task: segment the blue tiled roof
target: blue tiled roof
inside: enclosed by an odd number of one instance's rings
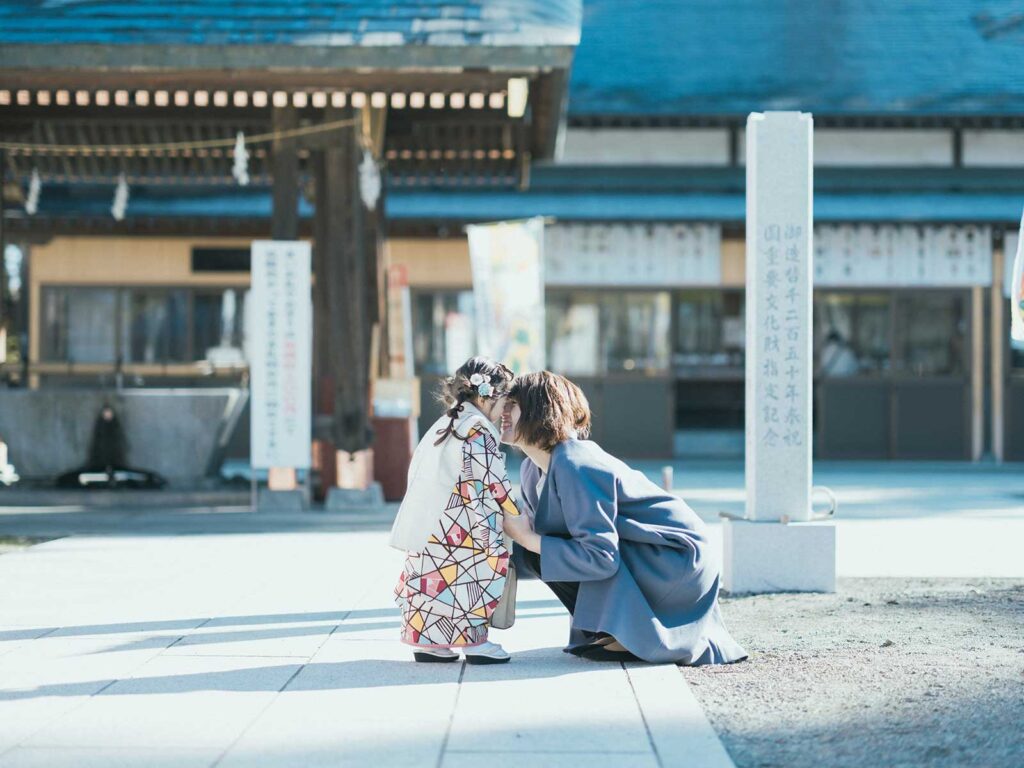
[[[0,44],[22,43],[43,44],[260,45],[354,46],[359,45],[483,45],[488,46],[573,45],[579,40],[580,0],[333,0],[93,0],[0,0]]]
[[[585,0],[582,38],[575,57],[570,85],[569,116],[672,116],[702,114],[745,114],[751,111],[794,109],[833,114],[996,115],[1024,114],[1024,8],[1018,0],[810,0],[795,3],[776,0]]]

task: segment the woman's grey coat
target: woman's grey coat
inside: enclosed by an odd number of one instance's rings
[[[520,556],[513,555],[519,576],[553,582],[580,582],[570,633],[569,649],[588,643],[585,632],[604,632],[613,636],[634,655],[646,661],[696,665],[735,662],[748,655],[726,630],[719,611],[720,561],[717,549],[708,542],[705,524],[683,500],[661,490],[642,473],[632,469],[590,441],[569,440],[557,445],[552,454],[548,474],[538,498],[539,469],[529,458],[524,461],[521,472],[521,500],[542,538],[539,574]]]

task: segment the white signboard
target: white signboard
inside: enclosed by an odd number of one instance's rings
[[[249,344],[251,383],[251,463],[254,468],[286,467],[308,469],[310,465],[311,443],[311,377],[312,355],[311,251],[309,242],[275,241],[254,241],[252,245],[252,286],[249,304],[251,340]]]
[[[720,253],[721,233],[720,226],[707,224],[612,224],[557,224],[547,228],[545,238],[545,281],[548,286],[612,286],[635,287],[718,286],[721,281]]]
[[[815,228],[815,285],[821,287],[965,287],[990,285],[992,278],[992,233],[990,227],[976,226],[849,225],[820,225]]]
[[[545,366],[545,312],[543,283],[544,251],[544,220],[538,217],[530,220],[467,226],[473,277],[477,339],[480,353],[506,364],[516,373],[542,370]]]
[[[747,123],[747,179],[746,442],[745,469],[747,493],[746,518],[776,520],[786,516],[799,521],[810,517],[811,449],[812,159],[813,125],[811,115],[795,112],[752,114]]]

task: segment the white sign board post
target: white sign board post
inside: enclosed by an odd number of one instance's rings
[[[254,469],[288,468],[309,470],[311,460],[311,415],[312,317],[311,282],[311,250],[309,242],[291,241],[253,241],[251,253],[252,286],[248,307],[250,315],[247,327],[251,337],[248,344],[249,353],[251,404],[251,464]]]
[[[791,112],[752,114],[747,121],[746,318],[746,520],[726,520],[724,528],[725,557],[723,586],[731,592],[806,591],[835,591],[835,531],[832,523],[811,523],[812,400],[812,267],[813,123],[810,114]]]

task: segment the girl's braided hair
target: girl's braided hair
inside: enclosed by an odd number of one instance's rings
[[[513,371],[503,364],[482,356],[474,356],[457,369],[454,374],[443,380],[437,393],[437,398],[445,407],[445,412],[450,420],[447,427],[436,431],[439,436],[433,445],[439,445],[451,435],[465,441],[465,436],[458,435],[455,429],[455,422],[461,413],[465,403],[476,398],[494,399],[507,395],[514,377]]]

